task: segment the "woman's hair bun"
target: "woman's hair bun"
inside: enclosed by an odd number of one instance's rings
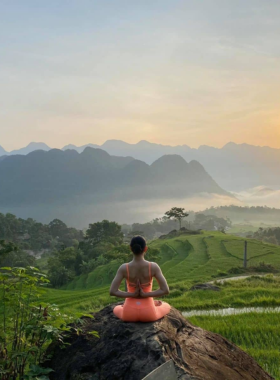
[[[141,253],[143,251],[141,246],[139,245],[141,244],[133,244],[133,246],[131,247],[134,253],[137,254]]]
[[[130,246],[134,254],[141,254],[144,250],[146,246],[146,240],[141,236],[134,236],[131,241]]]

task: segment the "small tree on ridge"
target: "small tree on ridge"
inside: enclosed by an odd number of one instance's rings
[[[182,219],[188,216],[189,214],[183,211],[185,210],[184,208],[172,207],[169,211],[165,212],[165,215],[170,219],[174,219],[178,220],[179,224],[179,229],[181,229],[181,223]]]

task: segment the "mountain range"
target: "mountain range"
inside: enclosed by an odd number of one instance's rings
[[[85,208],[91,207],[93,215],[95,207],[101,204],[109,205],[130,201],[138,202],[140,210],[142,200],[177,199],[181,199],[201,193],[216,194],[231,197],[231,195],[224,190],[213,180],[200,163],[194,160],[188,163],[180,155],[164,155],[150,165],[142,161],[129,157],[112,156],[100,149],[86,147],[81,154],[74,150],[65,150],[53,149],[48,151],[38,150],[25,155],[14,155],[3,157],[0,161],[0,211],[13,211],[16,215],[23,216],[21,209],[27,210],[29,217],[35,217],[39,220],[45,220],[44,216],[49,215],[59,217],[59,210],[63,209],[64,219],[68,222],[69,218],[65,217],[66,212],[72,221],[77,213],[82,213]],[[32,211],[36,209],[35,215]]]
[[[209,174],[225,189],[229,191],[240,191],[259,186],[267,186],[276,190],[280,188],[280,178],[279,174],[280,158],[280,149],[276,149],[268,147],[262,147],[245,144],[238,144],[230,142],[221,148],[216,148],[205,145],[203,145],[198,148],[191,148],[186,145],[174,146],[170,146],[152,143],[143,140],[135,144],[131,144],[118,140],[108,140],[103,145],[89,144],[78,147],[70,144],[62,148],[63,151],[70,149],[82,153],[86,147],[99,148],[114,156],[130,156],[134,158],[150,164],[159,158],[164,155],[172,154],[179,155],[187,161],[195,160],[201,163]],[[43,143],[30,143],[27,147],[7,153],[4,149],[0,147],[0,155],[26,154],[32,151],[40,149],[47,151],[52,149]]]

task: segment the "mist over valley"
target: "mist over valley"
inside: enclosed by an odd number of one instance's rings
[[[110,140],[103,144],[101,149],[96,145],[77,147],[71,145],[61,149],[50,149],[45,143],[31,143],[25,148],[14,151],[7,155],[0,156],[0,173],[2,180],[0,184],[0,207],[2,213],[11,212],[23,218],[31,217],[46,223],[57,217],[76,227],[83,228],[91,221],[97,221],[104,218],[122,223],[146,222],[161,215],[167,209],[175,204],[183,205],[187,210],[200,211],[213,206],[231,205],[280,207],[279,192],[276,187],[278,179],[275,175],[276,165],[280,160],[279,149],[255,147],[245,144],[227,144],[224,148],[220,149],[203,146],[198,149],[192,149],[187,146],[170,147],[141,141],[137,144],[130,144],[120,141]],[[253,159],[248,150],[254,152],[258,159]],[[275,187],[271,186],[271,178],[273,179]],[[250,188],[246,187],[251,184],[258,185]],[[228,186],[226,191],[221,184]],[[260,165],[265,158],[266,162]]]

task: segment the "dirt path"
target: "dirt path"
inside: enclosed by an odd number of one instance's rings
[[[213,281],[207,282],[210,284],[217,283],[222,284],[227,281],[235,281],[248,278],[254,276],[263,277],[270,274],[271,273],[266,273],[268,274],[257,274],[247,275],[243,275],[232,277],[227,278],[219,279]]]

